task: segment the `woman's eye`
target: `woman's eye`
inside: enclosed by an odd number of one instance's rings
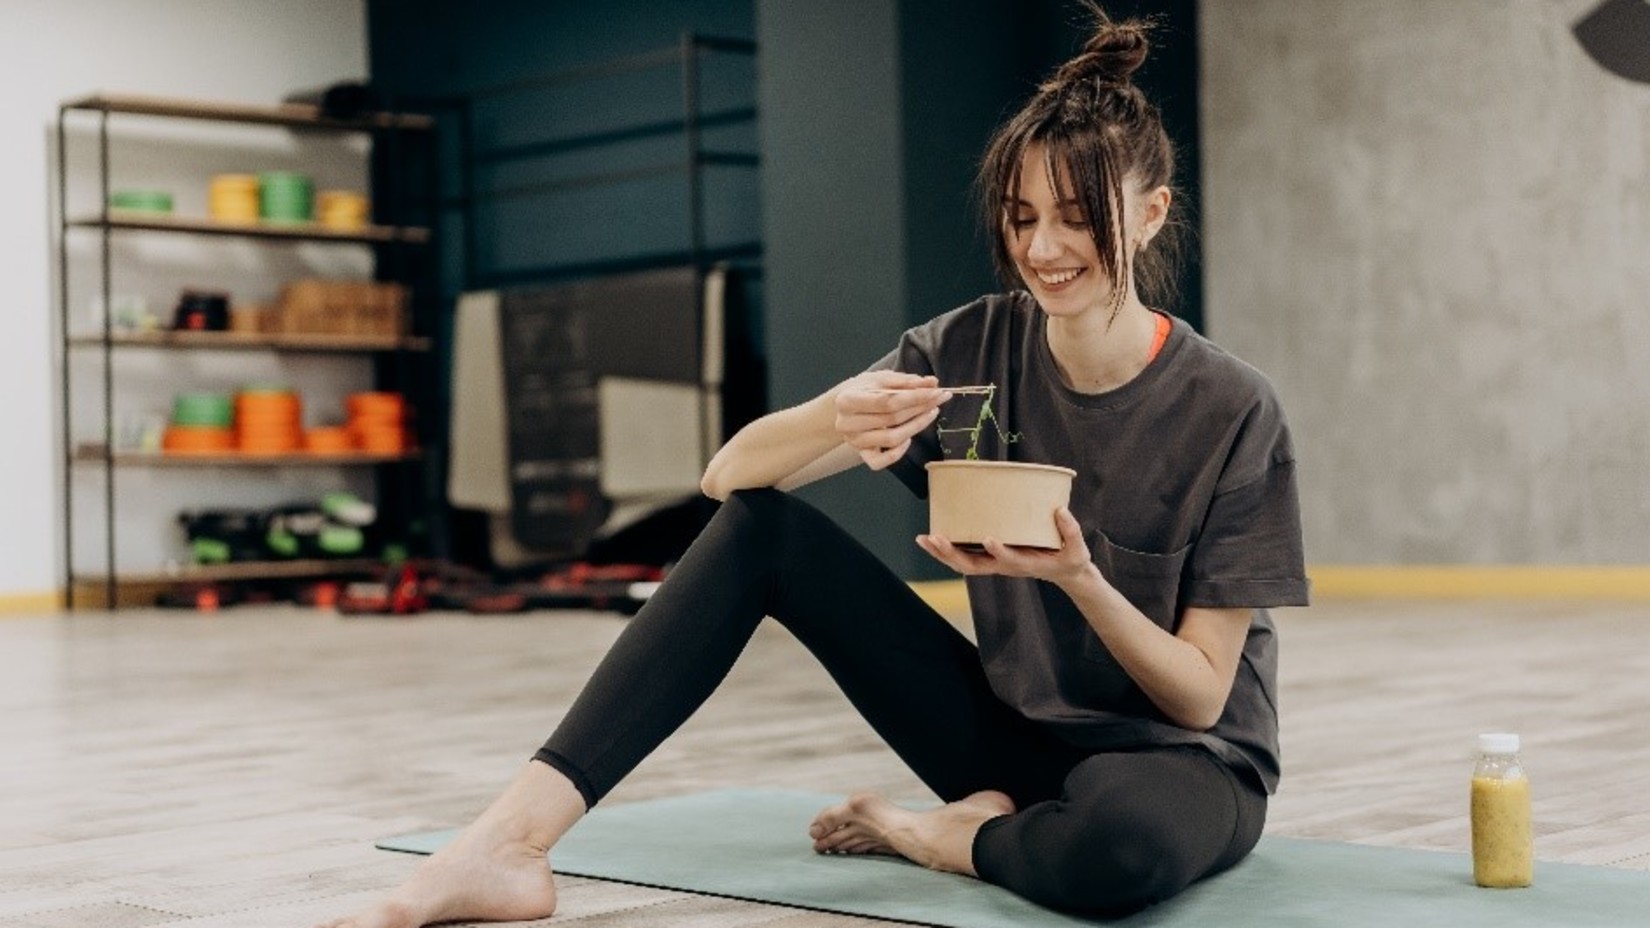
[[[1036,220],[1032,217],[1015,217],[1011,219],[1011,225],[1016,228],[1025,228],[1036,224]]]
[[[1079,214],[1075,214],[1062,217],[1062,223],[1071,228],[1087,228],[1089,224],[1084,217]]]

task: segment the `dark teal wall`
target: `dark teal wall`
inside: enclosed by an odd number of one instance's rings
[[[894,345],[907,323],[905,199],[898,4],[892,0],[864,0],[852,3],[797,3],[786,0],[759,0],[757,18],[761,65],[759,75],[765,181],[764,212],[766,327],[771,403],[777,408],[803,401],[869,365]],[[917,505],[892,477],[858,470],[802,490],[802,496],[827,511],[904,575],[913,563],[905,549],[916,526]]]
[[[433,92],[459,91],[601,61],[674,43],[685,28],[706,34],[751,38],[754,34],[753,3],[736,0],[612,0],[596,4],[579,0],[491,0],[487,3],[463,4],[442,0],[368,0],[369,62],[374,80],[398,88],[413,88]]]
[[[475,150],[514,155],[477,159],[474,188],[482,193],[530,184],[556,184],[601,173],[632,172],[687,161],[685,136],[671,129],[684,115],[681,69],[672,63],[500,95],[487,90],[676,46],[684,32],[749,40],[754,32],[752,3],[729,0],[617,0],[611,3],[505,1],[467,6],[433,0],[372,0],[369,5],[370,58],[374,82],[397,97],[471,99]],[[687,173],[683,171],[479,202],[475,212],[473,260],[461,261],[459,211],[450,212],[447,244],[450,291],[462,277],[480,285],[580,276],[687,252],[690,242]],[[702,148],[756,155],[755,62],[748,56],[703,52],[701,62],[701,112],[711,116]],[[707,167],[703,172],[706,234],[712,247],[759,240],[760,178],[755,168]],[[454,145],[447,159],[449,193],[457,194],[459,156]]]

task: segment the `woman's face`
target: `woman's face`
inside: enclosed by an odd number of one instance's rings
[[[1109,305],[1112,298],[1112,286],[1107,269],[1102,266],[1093,234],[1076,200],[1060,201],[1049,173],[1045,144],[1035,143],[1027,147],[1020,164],[1020,190],[1007,198],[1006,241],[1020,276],[1043,309],[1053,315],[1072,316],[1087,309]],[[1068,177],[1062,176],[1062,185],[1068,193],[1074,192]]]
[[[1005,222],[1006,242],[1021,277],[1044,311],[1054,315],[1070,316],[1098,306],[1109,317],[1114,295],[1109,269],[1102,264],[1092,230],[1075,199],[1060,200],[1049,172],[1046,145],[1034,142],[1025,150],[1020,167],[1020,190],[1009,194]],[[1123,214],[1124,252],[1130,255],[1156,233],[1165,219],[1170,195],[1166,186],[1142,195],[1127,176],[1124,180]],[[1061,185],[1070,195],[1073,185],[1061,164]]]

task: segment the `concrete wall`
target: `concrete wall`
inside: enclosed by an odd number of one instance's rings
[[[0,214],[0,278],[7,286],[4,335],[0,339],[0,439],[6,443],[0,471],[0,597],[42,594],[56,586],[61,556],[59,493],[61,484],[56,417],[54,240],[48,194],[55,176],[53,129],[58,101],[98,90],[271,103],[292,90],[365,74],[365,25],[361,0],[294,0],[277,4],[204,0],[153,0],[140,4],[109,0],[68,4],[34,0],[7,0],[0,46],[0,199],[8,205]],[[288,137],[185,130],[184,145],[166,143],[171,128],[143,122],[117,142],[116,184],[153,184],[177,189],[180,210],[203,210],[207,174],[231,165],[280,167],[301,162],[313,168],[316,149],[304,149]],[[277,276],[317,266],[300,255],[273,258],[241,246],[192,244],[152,237],[126,242],[118,288],[149,294],[166,308],[185,284],[227,286],[239,296],[270,296]],[[121,569],[153,567],[181,552],[170,516],[191,499],[190,475],[123,473],[122,495],[139,503],[121,547],[129,554]],[[335,376],[310,365],[297,373],[275,361],[219,365],[204,356],[156,358],[134,359],[127,391],[117,400],[164,408],[181,374],[201,388],[232,385],[248,377],[291,380]],[[253,486],[219,486],[234,499],[277,501],[306,487],[265,477]],[[336,183],[352,181],[350,153],[320,142],[327,165],[320,172]],[[92,291],[82,284],[70,293],[81,322]],[[321,268],[341,271],[349,259],[316,255]],[[339,373],[339,385],[353,383],[350,373]],[[102,492],[87,484],[82,498]]]
[[[1319,1],[1306,8],[1291,0],[1212,1],[1202,4],[1205,236],[1208,328],[1216,340],[1269,373],[1282,392],[1298,444],[1309,560],[1316,563],[1631,564],[1650,560],[1650,88],[1606,73],[1587,57],[1568,31],[1595,0]]]

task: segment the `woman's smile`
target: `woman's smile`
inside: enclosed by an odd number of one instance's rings
[[[1064,289],[1079,277],[1086,269],[1081,267],[1057,269],[1039,269],[1034,271],[1035,276],[1044,290],[1051,292],[1058,292]]]

